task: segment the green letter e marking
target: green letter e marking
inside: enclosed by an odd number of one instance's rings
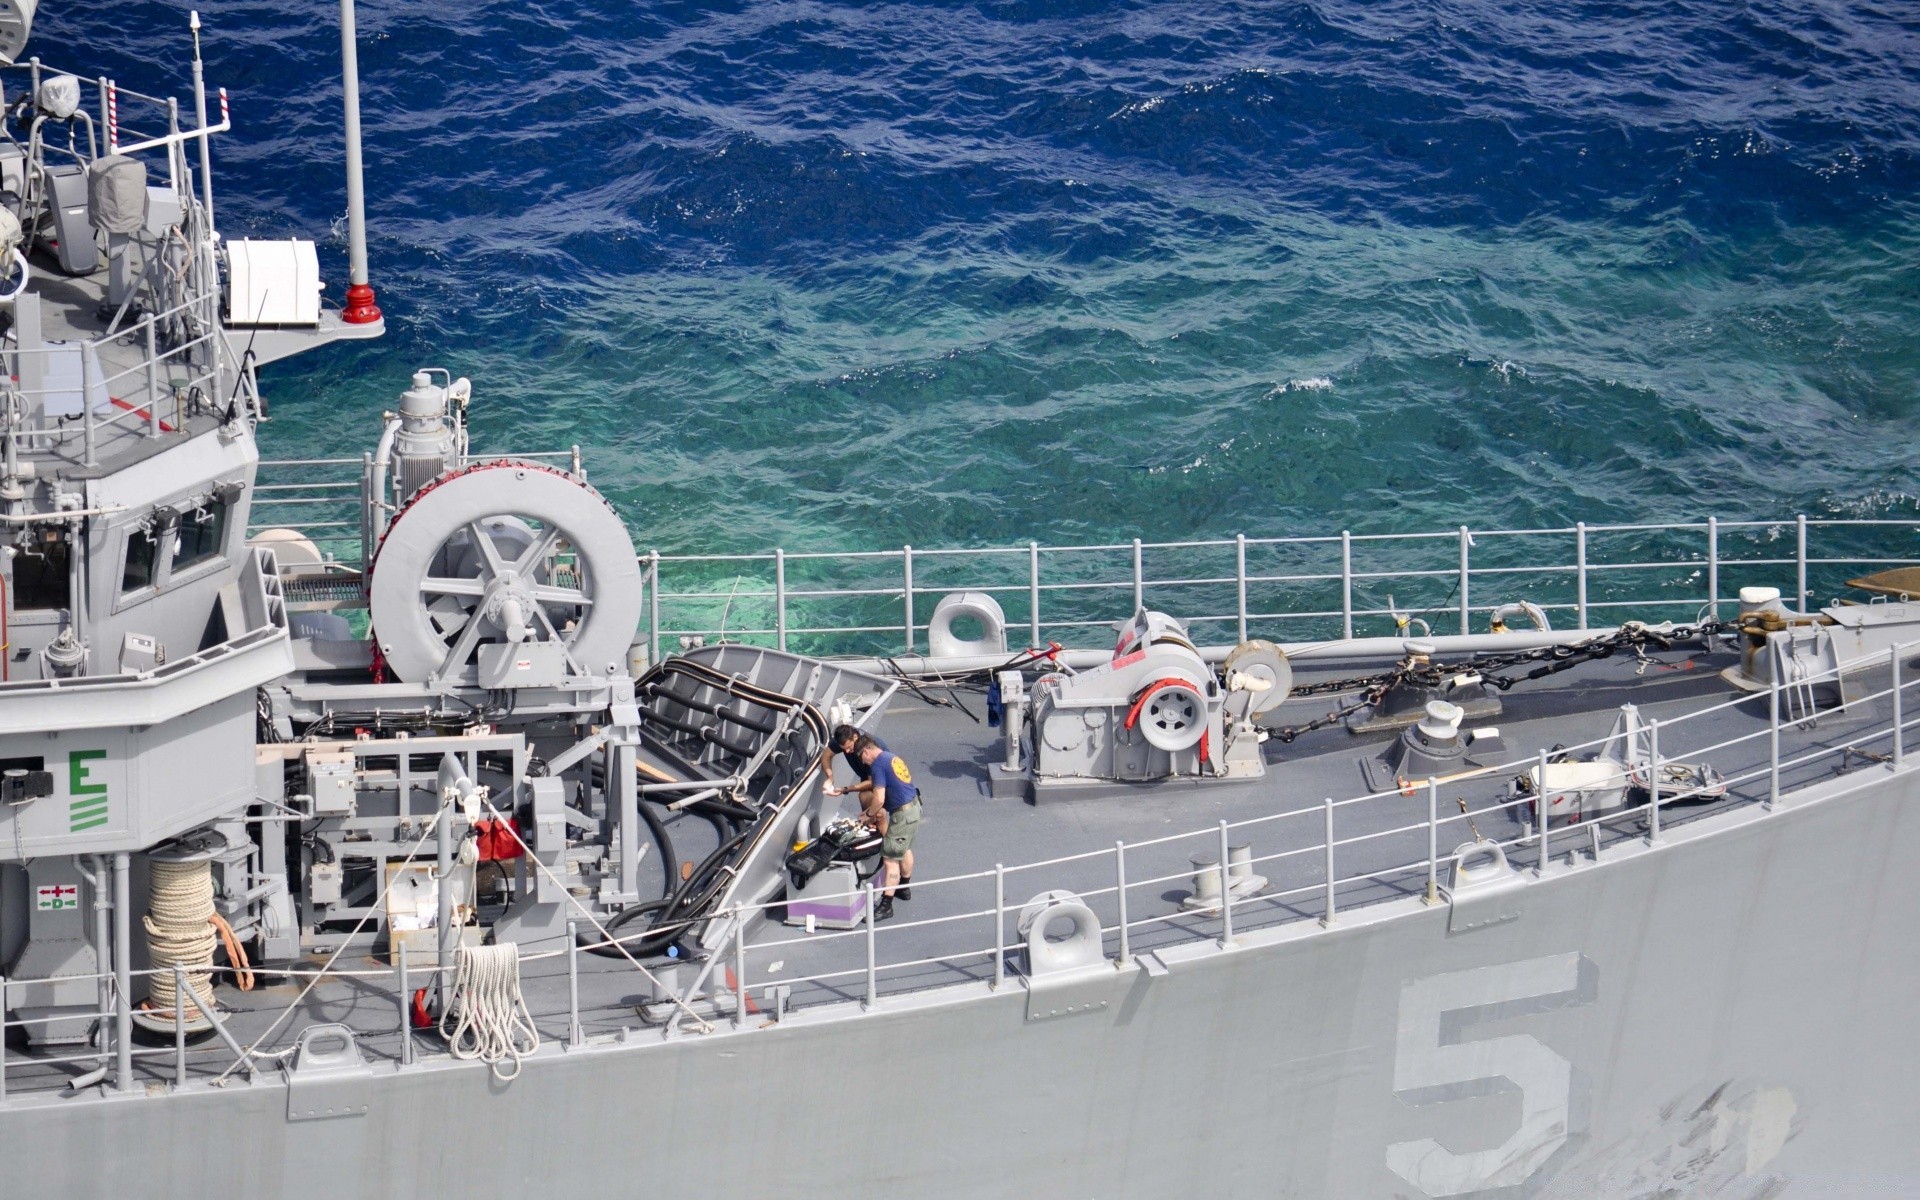
[[[69,793],[73,797],[70,807],[70,832],[78,832],[108,824],[108,785],[88,782],[89,763],[107,758],[107,750],[76,750],[69,753]]]

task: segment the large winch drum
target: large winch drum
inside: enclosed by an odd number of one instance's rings
[[[369,581],[369,604],[376,643],[391,671],[404,681],[455,680],[476,664],[483,670],[502,661],[539,663],[561,651],[579,671],[597,675],[624,663],[642,611],[642,577],[625,523],[598,493],[573,475],[538,464],[499,460],[441,477],[421,490],[393,519],[374,559]],[[511,686],[482,678],[483,686]],[[520,648],[508,655],[502,643]]]

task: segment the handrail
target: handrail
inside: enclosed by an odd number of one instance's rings
[[[1339,919],[1330,902],[1340,888],[1416,879],[1423,870],[1431,880],[1437,874],[1439,829],[1532,802],[1531,797],[1521,796],[1445,818],[1430,804],[1428,819],[1343,838],[1334,836],[1253,859],[1256,864],[1325,853],[1330,868],[1322,881],[1305,883],[1250,897],[1237,898],[1224,885],[1220,904],[1212,911],[1159,913],[1129,921],[1124,903],[1118,923],[1101,925],[1102,935],[1117,935],[1123,949],[1136,932],[1169,931],[1180,945],[1214,941],[1208,922],[1217,923],[1226,942],[1254,928],[1243,917],[1258,907],[1278,918],[1257,924],[1262,929],[1313,918],[1299,906],[1322,892],[1328,902],[1323,920],[1334,925]],[[868,1005],[884,994],[880,980],[930,966],[961,967],[984,959],[995,964],[995,980],[1006,945],[1004,934],[1007,909],[1003,886],[995,886],[995,906],[889,925],[884,931],[891,937],[906,929],[963,925],[992,916],[997,931],[992,945],[964,944],[939,953],[883,962],[872,957],[876,928],[870,921],[858,929],[815,935],[810,945],[864,937],[869,944],[869,965],[834,968],[807,975],[761,980],[791,989],[868,977]],[[927,889],[994,878],[999,885],[1009,870],[1024,871],[1106,860],[1114,862],[1118,884],[1079,891],[1084,900],[1097,900],[1186,878],[1190,871],[1128,879],[1124,866],[1126,854],[1183,840],[1222,846],[1231,831],[1318,812],[1325,813],[1331,830],[1332,814],[1342,808],[1369,800],[1404,799],[1397,790],[1365,795],[1146,840],[1017,865],[916,881],[916,887]],[[1904,697],[1915,681],[1900,677],[1900,661],[1920,647],[1920,642],[1891,647],[1883,658],[1895,673],[1888,686],[1843,701],[1842,708],[1872,705],[1886,698],[1893,701],[1890,720],[1832,744],[1820,745],[1804,753],[1782,757],[1776,751],[1771,762],[1725,779],[1731,797],[1733,785],[1751,781],[1837,754],[1846,755],[1864,745],[1892,738],[1891,762],[1898,770],[1904,755],[1904,734],[1915,722],[1904,716]],[[1573,852],[1605,853],[1610,845],[1604,827],[1643,817],[1647,820],[1646,841],[1658,844],[1662,803],[1672,804],[1686,795],[1661,797],[1658,782],[1662,763],[1675,759],[1660,753],[1657,733],[1645,769],[1652,786],[1650,800],[1589,823],[1584,830],[1545,828],[1492,842],[1507,849],[1538,845],[1537,874],[1553,871],[1553,843],[1578,839]],[[1389,865],[1342,875],[1331,868],[1340,849],[1405,836],[1428,829],[1430,850],[1426,859],[1396,859]],[[1777,737],[1790,722],[1774,702],[1764,727],[1685,752],[1690,757],[1764,737]],[[385,997],[385,986],[394,980],[394,971],[329,970],[324,972],[290,968],[273,972],[293,979],[325,974],[362,981]],[[1667,736],[1705,717],[1752,700],[1743,696],[1652,725]],[[19,1061],[37,1065],[111,1062],[114,1050],[106,1048],[55,1059],[27,1056]],[[726,989],[742,1002],[750,993],[742,947],[737,945]],[[746,918],[779,906],[777,902],[733,905],[714,916],[743,930]],[[1807,683],[1831,682],[1884,661],[1874,655],[1813,675]],[[0,1021],[0,1031],[61,1019],[94,1020],[102,1014],[91,1011],[28,1020]],[[569,939],[566,949],[522,954],[523,963],[567,957],[571,966],[580,948]],[[1531,758],[1524,757],[1472,773],[1481,778],[1528,769]],[[581,1007],[576,986],[570,990],[567,1017],[569,1030],[579,1030]],[[1744,803],[1758,802],[1763,813],[1776,810],[1780,794],[1777,783],[1766,797],[1744,797]],[[44,981],[0,979],[0,1016],[7,990]],[[171,1053],[166,1049],[136,1050],[131,1061],[151,1061]],[[5,1097],[8,1052],[0,1045],[0,1098]],[[107,972],[57,977],[69,983],[113,977]],[[404,1070],[418,1062],[409,1039],[400,1066]],[[189,1086],[183,1066],[177,1070],[173,1087]],[[1604,745],[1608,737],[1567,748],[1572,751]],[[433,975],[435,967],[423,963],[414,981]],[[1636,764],[1627,763],[1620,773],[1623,780],[1631,780]],[[159,968],[130,972],[133,978],[151,977]],[[736,1018],[737,1031],[760,1027]],[[284,1055],[284,1050],[255,1053],[268,1058]],[[840,897],[847,900],[871,890],[863,889]],[[115,1006],[128,1004],[128,997],[115,996]],[[1355,902],[1349,896],[1341,912]],[[210,1047],[195,1053],[218,1052]],[[218,974],[230,968],[213,967]]]
[[[1592,629],[1596,613],[1632,608],[1675,615],[1723,611],[1742,582],[1778,582],[1794,607],[1837,589],[1846,569],[1920,563],[1920,555],[1902,556],[1848,537],[1849,531],[1920,528],[1916,520],[1797,517],[1608,524],[1522,529],[1370,532],[1147,542],[880,549],[640,554],[650,591],[647,643],[655,660],[683,639],[746,641],[825,656],[921,653],[933,605],[947,592],[981,591],[1001,599],[1011,642],[1043,646],[1048,638],[1108,627],[1138,600],[1210,629],[1227,625],[1239,636],[1308,640],[1357,637],[1355,622],[1378,622],[1377,632],[1392,633],[1397,615],[1421,617],[1438,633],[1470,633],[1473,623],[1520,597],[1555,615],[1572,614],[1574,629]],[[361,501],[357,459],[263,460],[260,479],[275,490],[259,502],[349,563]],[[311,483],[280,482],[277,472],[297,468]],[[1772,577],[1771,568],[1792,568],[1793,580]]]

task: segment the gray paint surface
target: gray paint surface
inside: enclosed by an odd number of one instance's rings
[[[1117,1003],[1102,1012],[1030,1023],[1019,982],[996,994],[974,984],[796,1015],[783,1026],[543,1051],[511,1085],[494,1082],[480,1066],[371,1067],[369,1116],[289,1123],[286,1090],[271,1080],[160,1097],[22,1099],[0,1113],[0,1140],[14,1194],[108,1194],[166,1179],[158,1194],[510,1196],[526,1190],[806,1196],[1414,1196],[1888,1195],[1920,1189],[1912,1076],[1920,1041],[1909,1007],[1920,955],[1911,933],[1917,902],[1897,867],[1920,853],[1914,774],[1871,771],[1810,787],[1777,813],[1742,808],[1677,831],[1665,842],[1524,884],[1515,921],[1450,935],[1446,909],[1405,900],[1343,914],[1331,930],[1303,922],[1246,936],[1228,952],[1205,943],[1163,951],[1167,972],[1117,971]],[[1472,1156],[1528,1132],[1539,1164],[1514,1181]],[[1428,1138],[1441,1148],[1419,1188],[1389,1168]],[[1564,1086],[1521,1096],[1511,1077]]]

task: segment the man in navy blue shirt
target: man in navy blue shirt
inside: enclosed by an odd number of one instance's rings
[[[869,767],[860,760],[855,751],[856,744],[862,732],[850,724],[841,724],[834,728],[821,754],[821,768],[824,793],[829,796],[837,796],[858,788],[842,789],[833,784],[833,760],[836,753],[842,757],[861,783],[865,783],[870,777]],[[888,748],[878,737],[872,738],[884,750]]]
[[[884,835],[883,852],[886,892],[874,912],[875,921],[892,918],[895,895],[902,900],[911,900],[910,883],[914,863],[912,845],[921,815],[920,795],[906,761],[882,747],[877,740],[864,734],[855,745],[854,754],[868,769],[870,778],[850,791],[863,794],[863,819]]]

